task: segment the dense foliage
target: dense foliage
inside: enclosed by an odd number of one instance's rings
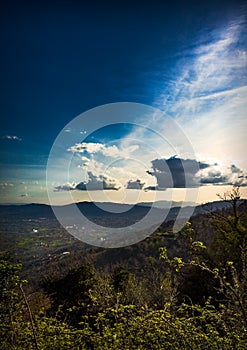
[[[153,257],[149,257],[146,265],[148,270],[135,273],[121,264],[108,271],[97,268],[91,263],[85,263],[62,276],[53,275],[46,279],[39,290],[29,291],[27,282],[20,278],[21,265],[11,263],[9,259],[3,258],[0,262],[0,333],[2,349],[142,349],[247,349],[247,248],[246,244],[247,232],[247,218],[246,207],[242,209],[238,187],[222,199],[230,198],[233,210],[223,210],[208,214],[208,223],[214,232],[213,241],[209,245],[203,239],[203,233],[196,230],[190,222],[178,235],[171,232],[158,232],[144,243],[151,251],[154,247],[160,253]],[[159,242],[165,241],[166,245],[160,246]]]

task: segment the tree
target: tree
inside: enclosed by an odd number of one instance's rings
[[[231,206],[231,210],[227,209],[221,211],[211,212],[211,224],[215,233],[213,242],[209,249],[210,256],[213,262],[219,266],[224,266],[229,259],[234,262],[239,272],[242,268],[242,261],[240,258],[243,251],[246,251],[247,230],[244,223],[247,215],[246,212],[246,202],[241,202],[239,187],[233,187],[232,192],[226,192],[223,196],[219,195],[217,196],[224,201],[228,201]]]
[[[2,259],[0,261],[0,333],[3,338],[10,342],[14,343],[15,341],[16,335],[14,326],[14,322],[17,310],[17,306],[19,306],[21,300],[21,296],[20,292],[19,287],[22,282],[19,276],[19,272],[21,268],[20,264],[16,265],[12,265],[8,260]]]
[[[213,287],[215,292],[210,295],[206,295],[207,299],[210,299],[210,305],[218,308],[221,312],[220,314],[225,327],[230,331],[230,329],[235,330],[237,334],[245,333],[247,326],[247,261],[247,252],[245,244],[246,234],[246,227],[242,224],[237,205],[240,198],[238,189],[234,188],[232,192],[226,195],[232,200],[232,214],[227,211],[219,213],[213,213],[213,217],[217,219],[217,230],[213,246],[208,248],[203,242],[194,240],[195,234],[189,222],[180,234],[189,244],[187,254],[185,258],[177,257],[169,257],[166,248],[160,248],[160,257],[165,260],[168,265],[173,271],[177,273],[177,280],[181,282],[181,274],[183,277],[184,272],[188,274],[197,271],[201,271],[204,280]],[[227,260],[225,255],[220,254],[222,248],[223,252],[228,251]],[[215,242],[217,242],[217,250],[220,256],[215,256],[216,252],[215,247]],[[238,254],[234,254],[237,248]],[[205,297],[205,305],[207,305],[207,301]],[[191,300],[192,306],[195,300]],[[222,234],[225,236],[222,241]]]
[[[66,317],[71,324],[76,325],[80,319],[80,315],[83,315],[91,305],[91,298],[90,294],[92,289],[94,289],[97,282],[95,267],[91,264],[86,264],[78,268],[73,269],[64,277],[56,280],[48,279],[44,284],[45,291],[49,294],[52,300],[51,315],[55,315],[59,311],[62,315],[66,314]]]

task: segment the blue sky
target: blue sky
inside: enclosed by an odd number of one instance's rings
[[[34,4],[30,2],[14,3],[1,5],[1,18],[0,22],[2,50],[0,70],[2,82],[1,87],[0,179],[1,203],[47,202],[46,185],[58,203],[62,203],[69,192],[75,200],[105,200],[106,196],[109,200],[131,202],[138,200],[153,200],[157,191],[157,199],[170,198],[169,184],[164,180],[168,175],[159,162],[151,163],[156,159],[166,161],[176,154],[179,159],[194,158],[208,166],[191,174],[191,183],[198,179],[200,186],[199,201],[216,199],[215,194],[223,191],[233,184],[242,184],[245,193],[247,163],[246,159],[247,61],[246,20],[246,8],[241,1],[208,1],[202,4],[194,1],[165,4],[157,1],[150,4],[124,2],[120,4],[101,3],[96,1],[91,4],[79,4],[75,2],[46,3]],[[118,102],[142,103],[161,110],[165,114],[132,116],[124,125],[122,117],[114,121],[119,124],[97,131],[101,115],[97,113],[87,126],[96,130],[90,137],[82,122],[80,130],[72,130],[69,123],[77,116],[90,109],[101,105]],[[66,146],[58,157],[58,162],[72,155],[69,150],[81,141],[87,143],[83,150],[74,153],[69,178],[66,169],[52,175],[54,179],[46,184],[46,165],[51,147],[61,130],[70,135],[70,144]],[[110,183],[108,190],[91,190],[90,194],[81,188],[91,179],[91,183]],[[183,188],[175,188],[172,195],[179,200],[184,196]],[[169,161],[165,166],[175,177],[175,161]],[[193,152],[187,151],[187,140],[193,147]],[[107,164],[113,164],[105,172]]]

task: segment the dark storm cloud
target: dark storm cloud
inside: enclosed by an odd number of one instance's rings
[[[214,185],[226,185],[247,186],[247,178],[245,173],[235,165],[233,163],[226,171],[222,171],[217,163],[213,164],[210,164],[189,159],[182,159],[175,156],[168,159],[156,159],[152,161],[152,169],[146,173],[156,177],[157,185],[145,188],[146,191],[151,190],[164,190],[167,188],[185,188],[211,184]]]
[[[238,173],[242,171],[237,167],[235,166],[237,165],[232,164],[230,168],[232,173]]]
[[[139,190],[143,189],[143,188],[145,184],[144,182],[143,182],[139,179],[135,180],[129,180],[126,187],[128,189],[139,189]]]
[[[146,173],[156,177],[157,185],[156,189],[162,190],[168,188],[179,188],[194,187],[199,185],[199,180],[194,176],[201,170],[210,167],[210,165],[206,163],[199,162],[195,160],[187,159],[182,159],[175,156],[168,159],[156,159],[152,161],[152,169]]]
[[[163,191],[167,189],[162,189],[157,186],[149,186],[144,189],[146,192],[149,191]]]

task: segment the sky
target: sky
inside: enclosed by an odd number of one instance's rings
[[[74,201],[108,201],[126,203],[163,200],[190,201],[200,203],[216,200],[218,192],[222,194],[231,189],[233,185],[240,185],[242,196],[247,198],[246,119],[247,103],[247,45],[246,22],[247,8],[243,1],[222,1],[199,2],[193,1],[179,2],[153,1],[147,4],[137,0],[134,4],[128,1],[116,3],[95,1],[89,2],[2,2],[0,10],[1,55],[0,60],[1,89],[0,168],[0,203],[43,203],[62,204]]]

